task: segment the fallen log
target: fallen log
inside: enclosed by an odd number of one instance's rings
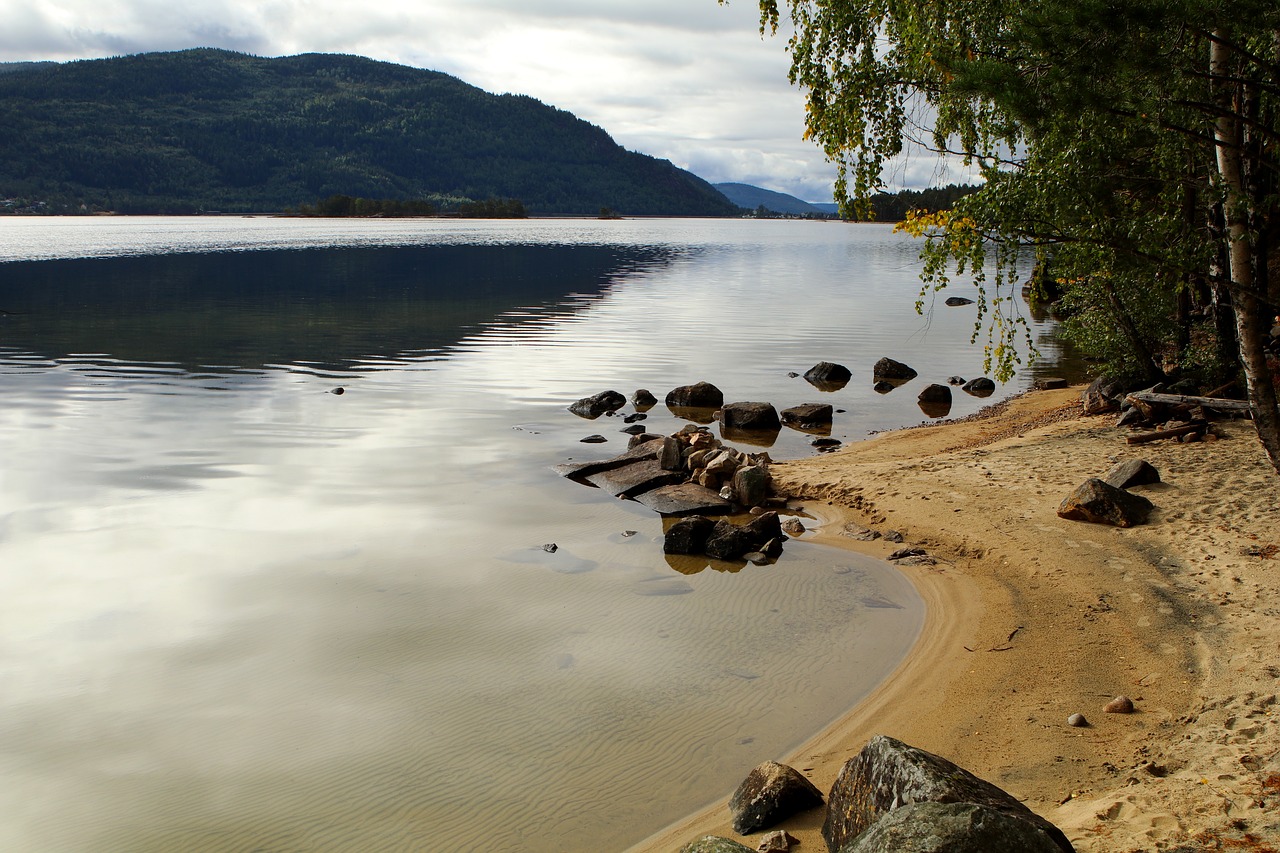
[[[1166,438],[1171,438],[1197,432],[1203,432],[1207,430],[1207,424],[1191,424],[1142,434],[1128,436],[1126,440],[1129,445],[1142,444]]]
[[[1172,405],[1199,406],[1227,412],[1249,412],[1249,401],[1186,395],[1167,394],[1148,392],[1134,392],[1127,396],[1139,402]]]

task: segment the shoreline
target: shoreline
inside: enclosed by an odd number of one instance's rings
[[[912,651],[893,674],[848,713],[787,756],[759,756],[793,765],[825,792],[843,764],[874,734],[888,734],[948,758],[1009,791],[1063,829],[1079,851],[1127,851],[1280,839],[1280,820],[1264,811],[1269,796],[1280,795],[1280,713],[1273,715],[1280,669],[1269,664],[1280,644],[1280,627],[1265,605],[1280,593],[1275,554],[1280,522],[1275,496],[1280,489],[1247,421],[1217,424],[1222,441],[1202,444],[1167,442],[1130,448],[1109,416],[1080,417],[1080,388],[1024,394],[968,419],[889,432],[830,454],[774,465],[775,482],[823,523],[811,540],[884,558],[899,545],[855,541],[843,533],[846,522],[903,533],[906,543],[926,548],[936,565],[899,566],[927,602],[926,624]],[[1114,460],[1135,457],[1152,460],[1165,482],[1136,489],[1158,505],[1150,524],[1126,530],[1058,519],[1056,505],[1076,484],[1104,473]],[[725,791],[717,802],[633,846],[631,851],[673,851],[706,834],[724,835],[754,848],[759,837],[733,834]],[[820,809],[780,824],[809,851],[823,851]],[[1137,714],[1104,714],[1101,706],[1122,693],[1136,701]],[[1065,717],[1079,711],[1091,722],[1088,728],[1069,728]]]

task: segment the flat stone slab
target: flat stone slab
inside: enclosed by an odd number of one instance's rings
[[[681,475],[675,472],[664,470],[655,457],[632,462],[623,466],[599,472],[585,477],[586,481],[619,497],[629,497],[680,481]],[[654,442],[660,446],[662,442]]]
[[[691,514],[710,515],[730,514],[733,510],[733,504],[719,496],[716,492],[694,483],[684,483],[662,486],[634,496],[636,501],[662,515],[687,515]]]
[[[663,441],[661,437],[655,440],[643,443],[618,456],[607,459],[580,463],[565,463],[555,467],[556,472],[565,477],[584,479],[594,474],[620,468],[640,460],[656,459],[663,445]]]

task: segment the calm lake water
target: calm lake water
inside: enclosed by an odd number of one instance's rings
[[[836,404],[835,436],[846,440],[926,419],[914,401],[924,383],[980,375],[981,349],[969,346],[972,308],[914,314],[918,246],[884,226],[752,221],[315,221],[260,218],[0,219],[0,556],[0,849],[19,851],[593,851],[622,849],[730,790],[754,764],[783,755],[854,704],[890,672],[919,633],[923,608],[908,583],[882,563],[793,539],[776,565],[763,567],[664,559],[660,517],[554,475],[556,463],[615,455],[627,446],[620,419],[579,420],[565,407],[586,394],[712,381],[732,400]],[[884,397],[871,392],[870,367],[882,355],[912,363],[921,378]],[[791,377],[823,359],[849,365],[855,380],[833,393]],[[808,435],[784,429],[768,449],[776,459],[813,454]],[[958,392],[953,417],[1025,388],[1038,368],[983,402]],[[668,433],[685,424],[658,405],[645,426]],[[1057,351],[1046,327],[1037,327],[1050,371]],[[603,446],[579,443],[591,432],[610,438]]]

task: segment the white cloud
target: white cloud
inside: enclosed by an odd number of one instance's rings
[[[267,56],[312,52],[350,53],[449,73],[488,91],[526,94],[601,126],[626,148],[669,160],[709,180],[753,183],[816,201],[829,200],[834,169],[812,143],[803,140],[803,95],[788,84],[785,39],[760,36],[754,0],[738,0],[724,7],[711,0],[553,0],[531,4],[524,0],[395,0],[376,5],[327,0],[192,0],[178,5],[166,0],[0,0],[0,60],[65,60],[194,47],[218,47]],[[904,183],[926,178],[928,172],[910,165],[899,172]]]

